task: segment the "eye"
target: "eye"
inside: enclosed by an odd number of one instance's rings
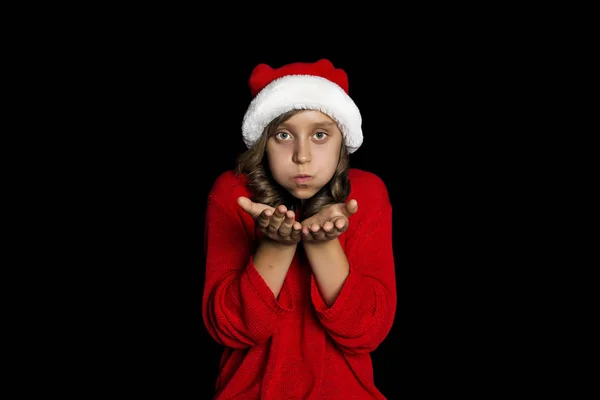
[[[325,139],[328,135],[327,133],[323,132],[316,132],[314,136],[317,140],[321,140]]]
[[[289,133],[285,132],[279,132],[275,135],[278,139],[283,140],[287,140],[291,138],[291,135]]]

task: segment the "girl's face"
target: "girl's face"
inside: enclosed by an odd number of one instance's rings
[[[318,111],[306,110],[296,114],[280,124],[277,128],[274,135],[268,138],[266,149],[270,170],[275,180],[295,197],[302,200],[310,198],[329,182],[335,172],[339,160],[342,141],[342,135],[336,123],[328,116]]]

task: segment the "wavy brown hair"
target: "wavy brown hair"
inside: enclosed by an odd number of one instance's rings
[[[267,142],[270,136],[276,133],[277,126],[303,110],[293,110],[281,115],[272,121],[264,130],[258,141],[249,149],[239,156],[236,163],[236,173],[246,175],[248,179],[248,186],[253,196],[252,201],[275,207],[283,203],[288,209],[301,210],[303,220],[315,214],[325,207],[331,204],[346,202],[350,191],[350,183],[348,177],[350,166],[349,155],[343,139],[338,164],[336,170],[330,181],[313,196],[305,201],[303,205],[286,190],[275,181],[271,174],[265,154]]]

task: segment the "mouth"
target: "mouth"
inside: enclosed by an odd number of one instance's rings
[[[298,174],[293,177],[293,180],[298,183],[304,183],[309,181],[313,178],[311,175],[305,174]]]

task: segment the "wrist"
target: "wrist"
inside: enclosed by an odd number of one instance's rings
[[[292,248],[294,249],[296,248],[298,243],[290,242],[282,242],[272,239],[271,238],[267,236],[263,236],[260,243],[262,246],[269,247],[275,249],[279,249],[283,250]]]
[[[324,249],[337,246],[339,242],[338,237],[335,237],[335,238],[327,240],[304,240],[303,239],[302,244],[305,248]]]

